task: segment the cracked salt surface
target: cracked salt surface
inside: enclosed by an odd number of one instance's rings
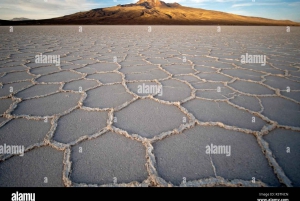
[[[300,34],[300,29],[295,26],[290,34],[280,27],[223,27],[221,33],[217,33],[214,27],[198,26],[155,26],[150,34],[145,26],[83,26],[84,32],[79,34],[77,26],[26,27],[18,26],[11,34],[6,27],[0,27],[2,49],[0,55],[0,144],[25,145],[25,156],[0,153],[0,186],[219,186],[300,186],[299,160],[300,130],[299,118],[300,106],[300,67],[298,38]],[[266,65],[256,64],[242,64],[239,58],[247,52],[251,54],[266,55]],[[211,144],[231,146],[231,156],[207,154],[205,148]],[[60,66],[46,63],[35,63],[35,55],[40,54],[47,55],[60,55]],[[162,94],[151,91],[142,92],[137,89],[143,85],[162,85]],[[276,35],[269,36],[271,29]],[[254,176],[256,183],[252,182]]]

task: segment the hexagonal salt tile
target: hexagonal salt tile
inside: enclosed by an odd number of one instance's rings
[[[179,186],[185,176],[187,181],[215,177],[215,175],[212,164],[215,166],[216,175],[229,180],[237,179],[237,178],[250,181],[254,177],[272,186],[279,186],[279,183],[268,162],[261,150],[254,136],[252,135],[211,126],[196,126],[196,127],[186,130],[181,134],[173,135],[155,143],[154,144],[154,153],[156,157],[157,163],[158,174],[163,178]],[[218,147],[216,152],[214,152],[214,146]]]
[[[270,76],[266,76],[266,81],[264,83],[274,88],[277,88],[281,90],[286,90],[288,86],[289,88],[290,86],[290,90],[299,90],[300,88],[300,83],[295,82],[284,78],[285,77]]]
[[[161,92],[160,91],[158,95],[154,96],[159,99],[168,101],[172,101],[174,102],[183,100],[187,98],[191,95],[191,89],[188,85],[183,82],[174,79],[170,79],[161,82],[162,86],[163,86]]]
[[[81,96],[80,94],[70,93],[58,93],[44,97],[22,101],[12,113],[15,114],[24,114],[29,115],[42,116],[58,114],[62,113],[76,106]]]
[[[264,136],[264,138],[269,144],[269,146],[273,154],[275,159],[283,170],[287,176],[292,182],[292,185],[295,186],[299,187],[300,185],[300,175],[299,171],[300,167],[300,161],[296,159],[300,157],[300,133],[295,131],[282,129],[275,129],[268,134]]]
[[[98,73],[96,74],[88,75],[87,78],[91,79],[95,79],[100,81],[100,82],[105,84],[108,83],[122,82],[122,76],[120,74],[116,73],[104,73],[98,74]]]
[[[65,84],[63,88],[66,90],[68,90],[79,91],[81,86],[81,90],[84,91],[90,88],[94,87],[98,85],[97,81],[91,80],[81,79],[83,80],[78,80],[72,81],[68,83]]]
[[[229,77],[218,73],[199,73],[201,74],[197,74],[197,75],[199,78],[211,81],[220,82],[224,82],[232,80],[233,79]]]
[[[194,99],[183,104],[183,106],[191,112],[200,121],[204,121],[221,122],[228,125],[255,130],[261,130],[266,123],[262,119],[247,112],[236,108],[224,102],[217,102],[206,100],[202,100]],[[252,122],[252,117],[255,117],[255,122]]]
[[[133,96],[125,91],[125,89],[123,85],[119,84],[104,86],[103,86],[87,91],[87,97],[84,101],[83,104],[89,107],[100,108],[107,108],[116,107],[128,101],[132,100]]]
[[[261,97],[262,104],[264,108],[264,110],[262,114],[273,120],[277,121],[279,124],[293,126],[300,126],[299,116],[300,108],[299,104],[297,104],[293,102],[283,98],[279,97]]]
[[[37,148],[25,153],[24,156],[15,156],[3,162],[0,162],[0,186],[3,187],[63,187],[62,175],[63,169],[63,152],[54,149],[49,147],[41,147]]]
[[[246,93],[257,95],[270,94],[275,94],[275,91],[272,90],[262,85],[256,83],[244,81],[238,80],[232,83],[229,83],[228,85],[239,91]]]
[[[17,118],[19,119],[14,119],[5,124],[4,126],[0,128],[0,144],[15,145],[21,145],[25,146],[25,148],[35,143],[43,142],[43,140],[48,132],[49,132],[51,126],[49,120],[48,122],[32,120],[22,119],[24,118]]]
[[[106,184],[113,183],[115,177],[117,183],[128,183],[134,181],[141,182],[147,178],[147,173],[145,165],[146,161],[145,154],[145,147],[140,143],[129,139],[121,135],[115,133],[109,132],[95,139],[82,142],[72,148],[72,168],[71,179],[75,182],[79,183],[98,184]]]
[[[264,74],[248,70],[240,69],[226,69],[221,72],[223,73],[229,75],[233,77],[237,77],[241,79],[257,81],[261,81],[262,78],[260,77]]]
[[[128,80],[148,80],[161,79],[169,77],[167,76],[169,75],[165,72],[159,69],[154,69],[149,72],[145,72],[137,74],[126,74],[125,79]]]
[[[257,112],[261,110],[261,107],[259,103],[259,100],[255,97],[243,95],[239,95],[237,96],[233,99],[229,100],[231,102],[237,105],[253,111],[255,111]]]
[[[149,99],[143,100],[138,100],[132,103],[125,108],[115,113],[115,117],[117,118],[117,123],[116,121],[115,126],[125,130],[131,133],[135,133],[140,135],[144,137],[150,138],[163,132],[169,131],[179,127],[183,122],[184,117],[187,119],[186,115],[180,111],[177,107],[170,105],[165,105]]]
[[[58,125],[55,132],[54,137],[53,139],[58,141],[61,142],[66,143],[74,141],[80,137],[85,135],[89,135],[94,134],[98,132],[105,127],[106,127],[106,122],[108,118],[108,116],[107,112],[87,111],[81,109],[77,109],[66,115],[61,117],[58,122]]]
[[[42,76],[37,79],[37,82],[68,82],[73,80],[78,79],[82,77],[81,75],[73,72],[63,71],[61,72],[59,72],[47,75]]]
[[[7,73],[5,76],[1,77],[0,78],[0,82],[4,83],[8,83],[20,81],[26,81],[31,79],[35,77],[31,75],[30,75],[26,72],[14,72],[12,73]]]
[[[24,98],[28,98],[38,96],[45,95],[56,92],[59,90],[60,85],[58,84],[46,84],[48,85],[42,84],[37,84],[35,85],[30,87],[17,93],[15,96],[17,97]]]

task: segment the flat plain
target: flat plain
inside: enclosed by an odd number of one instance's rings
[[[21,145],[25,147],[24,156],[0,153],[0,186],[18,187],[53,186],[235,186],[300,186],[300,27],[216,26],[84,26],[28,26],[0,27],[0,145]],[[57,56],[60,63],[36,62],[36,55]],[[241,63],[241,55],[266,56],[265,65],[259,60]],[[208,146],[231,147],[226,154],[223,149],[208,153]]]

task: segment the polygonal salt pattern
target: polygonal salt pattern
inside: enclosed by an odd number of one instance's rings
[[[7,32],[7,27],[0,27],[0,41],[4,50],[0,52],[0,146],[9,145],[24,145],[24,157],[16,153],[8,153],[0,154],[0,186],[194,186],[299,186],[299,156],[300,68],[295,46],[291,45],[299,39],[300,30],[293,27],[293,34],[287,34],[279,27],[222,27],[221,33],[216,33],[215,27],[205,26],[201,27],[195,26],[184,27],[176,26],[154,26],[151,33],[139,26],[83,26],[84,34],[78,34],[78,26],[24,27],[15,28],[14,34]],[[241,64],[240,57],[246,53],[266,55],[266,66],[259,63]],[[210,154],[206,152],[207,145],[231,145],[230,157],[223,154]],[[35,63],[35,56],[41,53],[48,55],[60,55],[60,65],[49,63]],[[278,34],[273,37],[268,37],[271,30]],[[158,86],[162,87],[160,91],[152,90]],[[116,42],[117,37],[125,39]],[[223,33],[228,34],[220,40]],[[252,182],[254,176],[256,183]]]

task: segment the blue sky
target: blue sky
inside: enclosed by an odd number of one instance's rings
[[[110,7],[119,4],[136,3],[139,0],[0,0],[0,19],[4,19],[8,20],[17,17],[24,17],[32,19],[44,19],[57,17],[81,11],[85,11],[96,8]],[[262,17],[274,19],[286,19],[300,22],[300,0],[165,0],[165,2],[170,3],[177,2],[184,6],[213,10],[232,13],[241,15],[250,16]]]

